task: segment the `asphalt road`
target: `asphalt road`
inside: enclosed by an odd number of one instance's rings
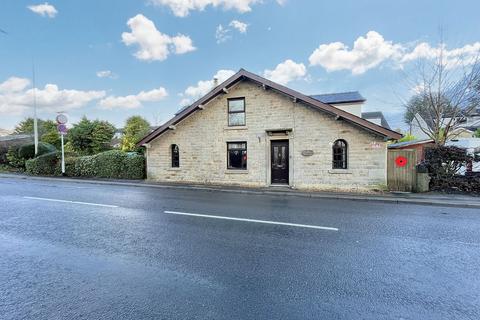
[[[0,179],[0,319],[480,319],[480,210],[443,207],[228,193],[210,191],[114,186],[81,183]]]

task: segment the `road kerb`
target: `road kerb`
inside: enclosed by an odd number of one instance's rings
[[[27,180],[52,181],[60,181],[78,183],[125,186],[151,188],[170,189],[196,190],[216,192],[238,193],[245,194],[267,195],[278,196],[289,196],[309,198],[336,199],[340,200],[363,201],[403,204],[410,204],[436,206],[470,208],[480,208],[480,200],[474,203],[470,202],[446,199],[434,199],[406,198],[374,195],[352,194],[353,195],[331,193],[313,192],[286,191],[231,188],[216,186],[182,185],[149,183],[150,182],[138,182],[99,180],[89,179],[81,179],[57,177],[45,177],[31,176],[12,174],[0,174],[0,178],[11,178]]]

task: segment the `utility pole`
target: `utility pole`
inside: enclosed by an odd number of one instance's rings
[[[38,127],[37,114],[36,97],[36,93],[35,74],[35,66],[33,61],[32,63],[32,72],[33,92],[33,97],[34,117],[34,139],[35,153],[35,157],[38,153]]]

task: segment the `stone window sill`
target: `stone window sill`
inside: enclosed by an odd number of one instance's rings
[[[167,171],[181,171],[181,168],[171,168],[173,167],[169,168],[168,167]]]
[[[247,174],[249,173],[248,170],[239,170],[231,169],[227,169],[226,171],[225,169],[225,174]]]
[[[224,130],[246,130],[249,128],[246,126],[228,126],[224,127]]]
[[[329,172],[327,173],[332,174],[352,174],[352,171],[348,169],[331,169],[327,171]]]

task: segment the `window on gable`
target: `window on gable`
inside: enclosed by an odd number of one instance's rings
[[[243,170],[247,170],[247,142],[227,142],[227,169]]]
[[[347,155],[348,147],[346,141],[342,139],[340,139],[335,141],[332,147],[332,153],[333,157],[332,166],[333,169],[347,169],[348,165],[347,160]]]
[[[180,165],[179,153],[179,149],[178,145],[174,144],[172,144],[171,147],[171,166],[174,168],[178,168]]]
[[[233,99],[228,99],[228,125],[231,126],[244,126],[245,124],[245,99],[243,98],[231,98]]]

